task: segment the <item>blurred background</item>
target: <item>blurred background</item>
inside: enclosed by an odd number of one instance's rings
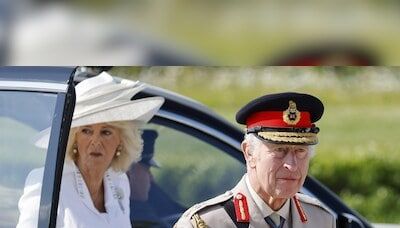
[[[317,123],[321,129],[316,155],[311,162],[310,173],[339,195],[346,203],[366,217],[369,221],[377,223],[400,223],[400,143],[399,139],[400,119],[400,68],[394,67],[115,67],[110,70],[112,75],[141,81],[170,90],[197,100],[203,103],[235,125],[234,117],[238,109],[254,98],[268,93],[288,91],[306,92],[317,96],[324,102],[325,108],[324,117]]]
[[[76,1],[0,0],[0,60],[3,64],[16,65],[251,65],[398,65],[400,61],[400,45],[396,45],[400,37],[400,2],[392,0],[376,1],[372,0],[322,1],[315,0],[297,1],[236,1],[210,1],[178,0],[150,1],[136,0],[130,1],[84,0]]]

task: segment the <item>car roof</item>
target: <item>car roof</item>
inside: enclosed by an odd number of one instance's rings
[[[21,81],[38,81],[43,82],[58,83],[67,84],[70,78],[70,76],[75,69],[74,67],[2,67],[0,70],[0,79],[4,80]]]

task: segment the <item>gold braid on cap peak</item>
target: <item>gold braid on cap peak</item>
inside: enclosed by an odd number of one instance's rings
[[[298,143],[317,144],[318,142],[317,135],[316,133],[312,133],[306,132],[308,133],[294,132],[266,132],[262,131],[264,132],[257,132],[257,135],[264,139],[276,142],[289,143]]]

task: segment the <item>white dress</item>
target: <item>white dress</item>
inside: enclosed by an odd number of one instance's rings
[[[106,213],[101,213],[95,208],[87,187],[78,169],[73,162],[66,161],[63,172],[58,208],[57,223],[56,227],[80,228],[87,227],[103,228],[107,227],[131,227],[129,199],[130,194],[129,181],[125,173],[112,171],[112,169],[108,169],[105,173],[103,181],[104,185],[104,197]],[[38,221],[38,214],[43,174],[43,168],[39,168],[31,171],[26,180],[23,196],[19,199],[19,205],[20,215],[17,228],[26,228],[37,227]]]

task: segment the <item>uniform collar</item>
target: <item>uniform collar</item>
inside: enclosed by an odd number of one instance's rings
[[[288,221],[290,212],[290,200],[286,200],[286,201],[282,207],[277,211],[275,211],[268,206],[255,191],[251,185],[247,174],[245,177],[245,182],[250,194],[264,218],[271,215],[271,214],[276,213],[287,221]]]

